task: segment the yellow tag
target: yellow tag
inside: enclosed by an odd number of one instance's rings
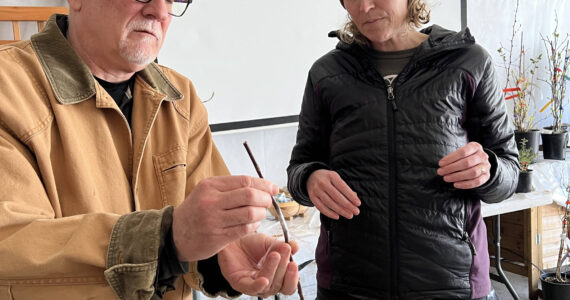
[[[540,111],[541,113],[552,103],[554,99],[551,99]]]

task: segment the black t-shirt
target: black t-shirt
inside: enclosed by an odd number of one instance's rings
[[[403,69],[406,65],[411,59],[413,55],[417,48],[413,48],[405,50],[389,52],[384,52],[375,50],[370,48],[367,52],[367,54],[379,73],[383,78],[390,76],[396,77]]]
[[[131,117],[133,104],[133,100],[132,89],[135,78],[135,74],[129,79],[123,82],[115,83],[109,82],[96,77],[95,78],[99,83],[115,101],[125,117],[130,127],[131,123]]]

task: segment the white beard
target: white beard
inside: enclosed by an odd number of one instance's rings
[[[126,33],[120,41],[119,46],[120,55],[130,63],[141,65],[146,65],[151,63],[155,59],[157,54],[154,50],[156,45],[162,40],[162,32],[155,22],[143,19],[144,20],[135,20],[128,24],[126,29]],[[131,41],[127,38],[128,34],[134,31],[144,31],[153,32],[155,37],[149,36],[144,38],[137,43]]]
[[[146,47],[139,47],[139,45],[130,45],[129,41],[121,40],[119,45],[120,55],[130,63],[141,65],[146,65],[151,63],[156,57],[156,55]],[[154,41],[148,41],[148,43],[152,43]],[[146,39],[143,43],[147,43]]]

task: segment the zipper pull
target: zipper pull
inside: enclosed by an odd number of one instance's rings
[[[390,103],[392,107],[393,111],[397,111],[398,109],[397,104],[396,106],[395,100],[394,89],[391,83],[387,83],[388,85],[387,89],[388,95],[388,100]]]
[[[463,235],[462,240],[466,242],[469,246],[471,250],[473,256],[477,255],[476,249],[470,238],[468,233],[467,232],[463,232]]]

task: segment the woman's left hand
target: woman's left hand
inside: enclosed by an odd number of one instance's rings
[[[471,142],[466,145],[451,153],[446,156],[439,161],[440,168],[437,170],[437,174],[443,177],[444,181],[447,182],[453,183],[454,187],[460,189],[470,189],[478,187],[482,185],[489,180],[491,164],[489,163],[488,156],[484,151],[482,146],[476,142]]]

